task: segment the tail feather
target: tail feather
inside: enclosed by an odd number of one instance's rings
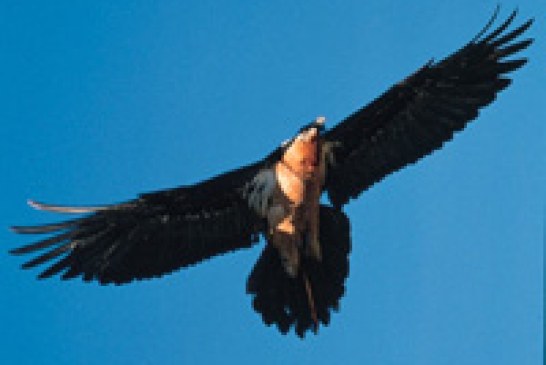
[[[321,228],[320,233],[320,241],[322,252],[322,261],[318,262],[313,258],[302,256],[300,270],[295,279],[287,275],[283,267],[277,250],[269,245],[265,248],[249,277],[247,284],[247,293],[253,295],[253,307],[261,316],[266,325],[276,325],[281,333],[286,334],[293,326],[297,335],[302,338],[308,330],[317,333],[320,324],[329,325],[332,310],[337,311],[339,307],[339,302],[345,291],[345,281],[348,276],[349,268],[348,256],[350,251],[350,229],[348,219],[344,213],[331,207],[321,206],[320,215]]]

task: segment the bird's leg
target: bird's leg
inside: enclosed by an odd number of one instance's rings
[[[279,251],[279,252],[283,266],[288,275],[293,278],[297,276],[300,261],[297,237],[294,229],[294,225],[288,219],[284,219],[273,232],[273,241]]]
[[[299,254],[299,244],[298,240],[299,236],[296,232],[294,211],[293,209],[286,209],[280,205],[272,208],[268,217],[269,228],[270,227],[268,240],[270,244],[274,245],[278,251],[281,259],[282,264],[287,274],[292,278],[296,277],[299,269],[299,263],[300,259]]]

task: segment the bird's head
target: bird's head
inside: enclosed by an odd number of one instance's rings
[[[319,161],[319,139],[321,131],[324,130],[325,117],[318,117],[316,120],[300,129],[298,133],[294,138],[283,145],[284,151],[282,159],[284,163],[288,165],[293,171],[306,178],[309,178],[315,171]]]
[[[289,148],[295,141],[308,142],[316,139],[325,129],[325,122],[326,118],[322,116],[319,116],[312,122],[302,127],[298,132],[295,137],[291,139],[285,140],[281,145],[285,150]]]
[[[325,122],[326,118],[322,116],[319,116],[312,122],[304,126],[300,129],[296,138],[299,139],[305,140],[309,138],[316,138],[320,133],[324,131],[325,127]],[[316,137],[312,137],[313,134]]]

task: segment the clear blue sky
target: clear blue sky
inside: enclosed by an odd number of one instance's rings
[[[245,282],[262,246],[220,258],[162,279],[117,288],[56,280],[39,282],[18,268],[23,259],[9,256],[7,250],[27,242],[28,237],[19,237],[2,228],[0,263],[0,358],[3,364],[189,364],[194,363],[281,364],[486,364],[541,364],[543,329],[543,222],[545,171],[546,4],[532,0],[503,2],[502,18],[519,5],[521,22],[532,15],[538,20],[530,32],[538,41],[525,53],[532,62],[514,75],[515,83],[467,129],[441,151],[379,184],[345,209],[352,219],[353,249],[347,295],[329,327],[303,341],[264,326],[245,293]],[[3,1],[0,5],[0,94],[2,197],[0,226],[51,221],[59,217],[31,210],[24,204],[27,198],[66,204],[111,203],[133,198],[137,193],[194,182],[261,157],[314,117],[325,114],[331,126],[433,57],[443,57],[464,44],[485,24],[498,1],[377,1],[129,1]]]

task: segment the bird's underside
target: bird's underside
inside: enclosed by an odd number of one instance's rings
[[[253,296],[253,306],[267,325],[275,324],[283,334],[292,329],[302,338],[308,330],[316,331],[321,323],[327,326],[332,310],[338,310],[348,274],[348,256],[351,246],[349,220],[341,210],[345,204],[388,175],[438,149],[477,116],[480,109],[493,101],[498,93],[512,82],[506,75],[524,65],[527,60],[508,58],[531,44],[531,39],[518,39],[531,25],[532,19],[512,30],[508,29],[515,17],[515,12],[496,29],[490,30],[497,12],[485,28],[469,43],[442,61],[430,62],[331,129],[325,131],[323,117],[302,128],[297,135],[260,161],[217,176],[197,184],[144,194],[131,201],[107,206],[81,207],[58,206],[29,202],[34,208],[53,212],[84,215],[69,220],[46,225],[12,227],[15,232],[25,234],[51,234],[43,240],[12,250],[12,254],[43,253],[22,265],[25,269],[46,263],[50,264],[38,277],[45,278],[59,274],[64,280],[82,276],[84,281],[119,284],[161,276],[221,254],[251,246],[264,237],[267,243],[247,282],[247,292]],[[331,206],[319,204],[322,193],[328,194]]]

